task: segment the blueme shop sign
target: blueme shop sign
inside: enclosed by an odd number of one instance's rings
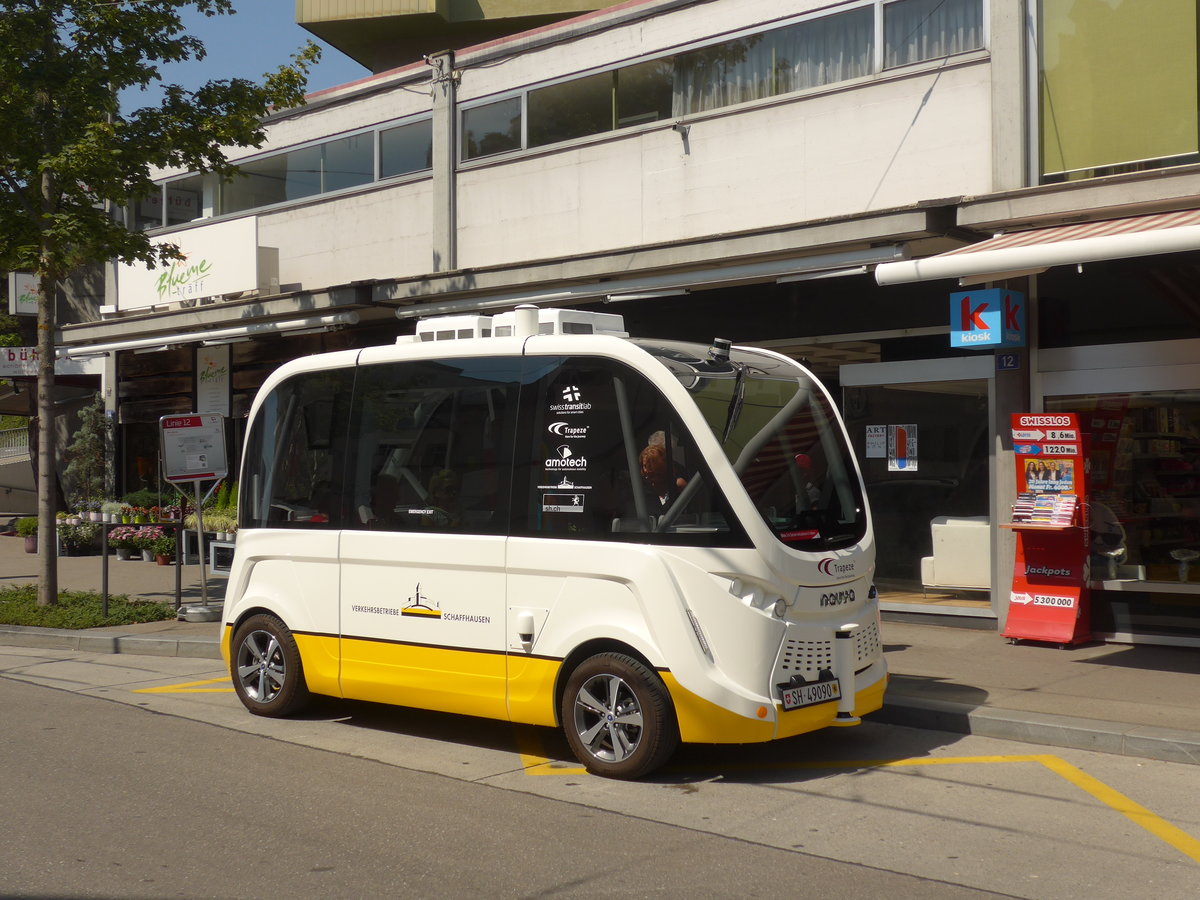
[[[1026,303],[1023,293],[1004,289],[985,289],[974,291],[951,293],[950,298],[951,347],[985,349],[1026,346]]]

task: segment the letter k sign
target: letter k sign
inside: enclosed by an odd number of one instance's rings
[[[990,304],[986,301],[980,303],[977,307],[973,307],[971,298],[968,294],[962,296],[961,305],[961,330],[968,332],[976,329],[981,330],[988,330],[988,326],[981,316],[988,308]]]
[[[1022,325],[1019,316],[1021,306],[1014,302],[1011,294],[1005,294],[1004,301],[1005,317],[1005,329],[1017,331],[1022,330]]]

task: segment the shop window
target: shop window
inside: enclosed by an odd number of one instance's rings
[[[1194,162],[1198,159],[1197,62],[1197,8],[1195,0],[1158,0],[1149,15],[1144,0],[1040,0],[1036,51],[1039,70],[1039,145],[1042,182],[1054,182]]]
[[[1153,393],[1047,398],[1046,411],[1077,413],[1088,440],[1087,461],[1093,580],[1128,582],[1145,581],[1200,583],[1200,391],[1166,391]]]
[[[353,370],[299,374],[276,386],[265,399],[247,442],[244,488],[241,493],[240,521],[244,527],[301,528],[341,528],[347,512],[342,489],[344,462],[347,458],[347,403],[353,381]]]
[[[983,0],[900,0],[884,6],[884,65],[888,68],[949,56],[983,47]]]
[[[385,178],[404,175],[428,169],[432,167],[432,121],[427,119],[383,130],[379,135],[380,177]]]
[[[514,530],[546,537],[723,546],[746,541],[742,532],[729,526],[733,519],[691,439],[659,392],[642,376],[616,364],[590,359],[567,359],[551,363],[530,393],[533,445],[526,454],[518,453],[518,460],[531,460],[517,468],[528,501]],[[546,367],[548,360],[535,360],[533,364]]]
[[[469,160],[522,148],[522,97],[514,97],[465,110],[462,114],[462,159]]]
[[[360,367],[354,411],[350,521],[346,527],[364,530],[442,532],[482,534],[503,533],[507,527],[507,502],[515,402],[520,359],[485,359],[391,363]]]

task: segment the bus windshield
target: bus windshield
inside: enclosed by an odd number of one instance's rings
[[[694,344],[634,341],[661,361],[689,391],[754,505],[781,542],[801,549],[824,550],[849,546],[863,539],[866,529],[866,510],[851,454],[834,409],[811,375],[797,364],[751,350],[739,349],[713,357]]]

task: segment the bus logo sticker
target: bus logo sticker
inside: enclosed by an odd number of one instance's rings
[[[581,394],[577,386],[573,385],[565,387],[562,391],[562,398],[565,403],[575,403],[579,401],[581,397]]]
[[[413,596],[409,598],[409,602],[401,611],[401,615],[431,619],[439,619],[443,616],[441,610],[427,604],[428,596],[420,594],[420,586],[418,582]]]
[[[553,493],[542,495],[542,512],[551,512],[583,513],[585,502],[584,495],[580,493],[566,494]]]
[[[559,438],[580,439],[586,438],[590,426],[585,425],[581,426],[577,425],[573,425],[564,421],[555,421],[548,426],[547,430]]]

